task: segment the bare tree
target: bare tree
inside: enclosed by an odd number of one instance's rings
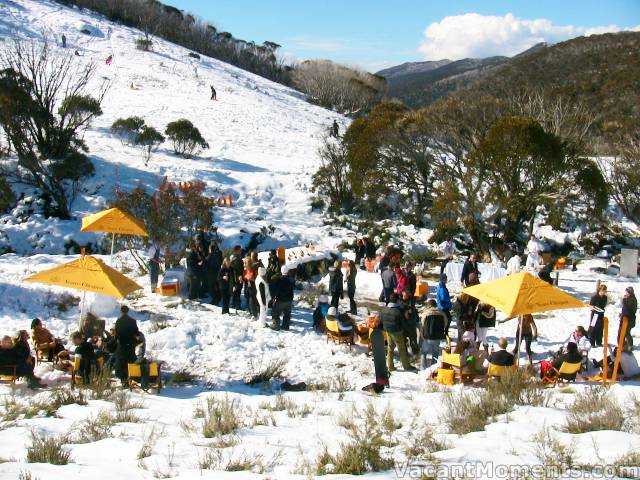
[[[59,216],[69,218],[69,206],[65,183],[70,181],[75,192],[80,177],[93,173],[93,166],[87,157],[79,152],[88,150],[81,136],[93,118],[102,114],[100,104],[106,92],[106,82],[97,88],[95,97],[88,95],[89,85],[95,71],[95,63],[84,63],[71,53],[59,53],[51,49],[45,37],[44,42],[26,42],[16,41],[6,46],[0,53],[0,125],[17,158],[17,165],[5,160],[2,164],[3,173],[22,183],[36,187],[54,200]]]
[[[640,227],[640,133],[634,135],[628,135],[616,142],[615,148],[617,155],[611,159],[601,159],[599,163],[611,195],[626,217]]]

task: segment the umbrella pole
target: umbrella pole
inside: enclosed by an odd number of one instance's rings
[[[115,233],[112,233],[111,251],[110,256],[110,266],[114,267],[113,266],[113,257],[114,249],[115,237]]]
[[[521,350],[522,330],[522,321],[523,317],[521,315],[519,318],[519,324],[517,342],[518,342],[517,347],[518,345],[517,352],[518,352],[516,360],[516,367],[519,367],[519,362]]]
[[[82,301],[81,304],[81,308],[79,324],[79,332],[82,328],[82,322],[84,317],[85,303],[86,291],[83,291]]]

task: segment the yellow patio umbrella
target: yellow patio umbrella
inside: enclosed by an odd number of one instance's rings
[[[81,320],[83,315],[85,295],[87,291],[93,292],[119,298],[123,298],[131,292],[142,289],[142,287],[118,271],[107,265],[102,261],[92,256],[84,255],[80,258],[59,266],[35,274],[25,278],[25,281],[34,282],[49,285],[66,287],[83,291],[83,297],[81,309]]]
[[[82,219],[81,231],[88,231],[112,233],[111,258],[113,255],[115,236],[117,234],[143,236],[149,236],[145,228],[143,222],[123,211],[117,208],[112,208],[87,216]]]
[[[504,312],[509,317],[521,317],[526,314],[538,313],[552,310],[589,307],[587,304],[556,287],[526,272],[521,272],[495,280],[465,288],[461,291]]]

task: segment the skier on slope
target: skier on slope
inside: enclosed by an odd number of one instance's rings
[[[216,101],[217,99],[217,93],[213,85],[210,86],[211,90],[211,99],[212,101]]]

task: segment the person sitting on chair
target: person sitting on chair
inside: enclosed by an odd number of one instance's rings
[[[591,348],[591,344],[587,336],[586,330],[581,326],[577,326],[575,330],[567,339],[564,343],[563,352],[567,353],[567,348],[570,343],[575,343],[577,346],[580,354],[587,354]]]
[[[579,351],[578,346],[575,342],[569,342],[565,347],[566,352],[559,355],[554,359],[550,361],[548,360],[543,360],[540,364],[540,368],[541,378],[547,378],[552,379],[558,374],[556,373],[560,368],[564,362],[574,364],[582,362],[582,356]],[[566,379],[575,380],[575,375],[571,375],[572,378],[567,377]]]
[[[313,328],[317,330],[322,328],[322,326],[330,308],[329,300],[328,296],[323,294],[319,296],[318,303],[316,308],[313,313]]]
[[[0,344],[0,372],[4,374],[13,374],[14,372],[12,368],[6,368],[11,366],[15,366],[15,373],[17,377],[23,377],[27,378],[29,387],[33,389],[45,387],[34,374],[33,369],[33,365],[29,365],[20,355],[20,352],[15,349],[13,342],[10,336],[4,336]]]
[[[97,361],[94,347],[85,337],[81,332],[76,331],[71,336],[71,340],[75,347],[74,355],[80,358],[80,362],[78,372],[82,377],[84,383],[89,383],[91,379],[91,374],[97,371]]]
[[[498,342],[499,349],[491,353],[488,358],[484,360],[483,367],[488,368],[490,364],[498,366],[513,366],[515,363],[515,359],[513,354],[507,351],[508,342],[505,337],[501,337]]]
[[[53,334],[46,328],[44,326],[39,318],[35,318],[31,323],[32,336],[36,347],[43,347],[48,348],[48,360],[51,361],[59,354],[65,351],[65,348],[61,341],[55,338]]]
[[[338,326],[339,330],[342,335],[347,335],[354,332],[354,326],[353,321],[347,313],[343,313],[338,316]]]
[[[31,349],[29,343],[29,336],[27,330],[19,330],[14,340],[14,349],[20,358],[33,368],[35,365],[35,358],[31,354]]]

